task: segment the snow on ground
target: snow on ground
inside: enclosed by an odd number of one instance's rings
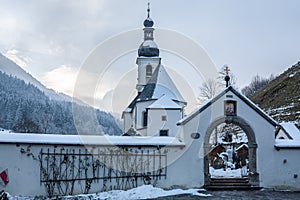
[[[12,131],[10,130],[5,129],[0,127],[0,133],[12,133]]]
[[[212,178],[241,178],[242,176],[242,170],[241,168],[237,169],[236,169],[230,170],[232,169],[228,168],[225,170],[223,168],[219,169],[215,169],[212,167],[210,167],[210,173]],[[245,170],[247,169],[243,169],[244,174],[248,173]]]
[[[74,196],[70,196],[60,197],[63,199],[78,199],[83,200],[87,199],[108,200],[122,200],[145,199],[162,197],[169,196],[184,194],[190,194],[196,196],[207,197],[212,195],[208,194],[205,194],[197,192],[202,190],[200,189],[189,189],[185,190],[179,189],[168,190],[164,190],[160,188],[153,187],[152,185],[144,185],[126,191],[122,190],[113,190],[111,191],[92,194],[83,194]],[[33,197],[22,197],[18,196],[12,197],[14,196],[9,196],[9,200],[16,200],[14,199],[23,200],[30,200],[35,198]]]

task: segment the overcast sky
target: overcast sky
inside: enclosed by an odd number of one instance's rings
[[[35,77],[47,86],[59,91],[70,94],[79,68],[89,54],[95,47],[106,39],[122,32],[143,27],[142,23],[146,17],[147,1],[142,0],[124,0],[120,1],[114,0],[44,0],[40,1],[26,0],[0,0],[0,52],[15,61]],[[299,16],[300,0],[262,0],[243,1],[237,0],[217,1],[213,0],[207,1],[193,0],[187,1],[151,0],[151,16],[155,23],[155,27],[176,31],[192,39],[205,49],[217,68],[221,68],[224,64],[228,65],[237,78],[237,83],[240,88],[249,83],[252,77],[258,74],[265,77],[282,72],[300,59],[300,35]],[[123,65],[134,65],[136,59],[132,59]],[[162,59],[164,64],[169,65],[174,62]],[[143,36],[141,31],[141,41]]]

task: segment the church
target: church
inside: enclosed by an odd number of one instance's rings
[[[183,154],[195,145],[197,150],[193,154],[180,156],[176,155],[176,164],[180,163],[181,157],[194,157],[184,161],[195,162],[192,169],[197,166],[195,173],[202,172],[199,177],[184,173],[194,170],[185,170],[180,172],[181,176],[188,178],[190,185],[195,179],[195,185],[199,184],[207,188],[225,188],[229,185],[240,185],[231,189],[246,188],[257,189],[262,187],[283,188],[298,188],[300,184],[295,162],[290,170],[284,166],[279,166],[281,162],[286,163],[287,159],[281,158],[280,154],[288,156],[294,161],[300,146],[300,133],[296,126],[290,123],[279,124],[250,100],[229,84],[228,70],[225,77],[226,87],[222,92],[188,115],[184,117],[184,109],[187,103],[183,98],[170,77],[161,63],[158,45],[154,42],[153,29],[154,22],[150,17],[150,11],[148,7],[148,16],[144,22],[144,40],[138,50],[138,56],[136,62],[138,69],[137,95],[123,112],[122,117],[124,121],[124,136],[134,136],[173,137],[184,144]],[[225,184],[215,179],[214,170],[210,162],[214,162],[209,152],[223,143],[218,142],[211,143],[212,136],[217,137],[217,127],[225,128],[227,132],[234,133],[233,127],[243,134],[244,140],[239,142],[226,143],[227,148],[218,153],[217,160],[221,160],[223,167],[227,168],[228,162],[233,166],[233,159],[229,162],[228,158],[236,156],[243,150],[244,156],[235,160],[243,160],[244,175],[227,175],[236,170],[227,171],[218,177],[225,178]],[[295,174],[274,178],[274,174],[282,174],[281,171]],[[283,181],[296,183],[289,186],[278,184]],[[225,154],[228,160],[224,159],[219,154]],[[233,182],[226,178],[235,178]],[[266,166],[277,166],[272,169]],[[232,154],[229,156],[227,150]],[[274,159],[265,159],[270,157]],[[239,165],[242,163],[234,163]]]
[[[170,136],[174,137],[178,134],[178,129],[176,122],[182,119],[186,102],[183,98],[170,77],[161,63],[161,59],[159,56],[159,49],[157,45],[154,41],[154,29],[153,27],[154,23],[150,16],[150,9],[148,9],[148,16],[144,23],[144,40],[138,50],[138,58],[135,60],[138,68],[138,76],[137,78],[138,82],[136,86],[137,91],[137,95],[134,99],[124,111],[122,115],[124,122],[124,131],[125,135],[130,135],[134,133],[143,136]]]
[[[148,15],[143,25],[144,40],[138,49],[138,56],[136,60],[138,74],[136,88],[137,94],[122,113],[123,123],[123,136],[93,135],[70,135],[7,133],[0,134],[0,189],[8,192],[13,195],[43,195],[52,197],[58,195],[67,195],[98,192],[112,190],[125,190],[145,184],[149,184],[166,189],[179,188],[236,189],[254,189],[267,188],[300,191],[299,155],[300,151],[300,131],[291,124],[280,124],[228,83],[229,77],[225,76],[226,87],[218,94],[186,116],[184,111],[187,103],[162,64],[159,48],[154,39],[154,22],[150,17],[150,10],[148,7]]]

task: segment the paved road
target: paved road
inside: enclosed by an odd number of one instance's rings
[[[222,200],[226,199],[233,200],[287,200],[292,199],[299,200],[300,198],[300,192],[288,192],[267,190],[263,190],[261,191],[201,191],[201,193],[206,194],[210,194],[213,196],[205,197],[196,196],[188,195],[181,195],[171,196],[165,197],[155,198],[155,200],[197,200],[201,199],[212,200],[210,199],[218,200]]]

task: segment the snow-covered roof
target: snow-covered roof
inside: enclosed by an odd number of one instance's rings
[[[132,112],[134,107],[135,106],[137,102],[141,101],[156,100],[163,96],[163,95],[167,96],[171,99],[176,102],[181,102],[185,104],[187,103],[181,95],[177,88],[162,65],[159,65],[155,70],[152,75],[152,76],[147,83],[147,84],[142,91],[142,92],[137,95],[133,101],[129,104],[128,108],[131,108],[130,112]],[[126,109],[127,111],[130,109]]]
[[[126,113],[130,113],[132,110],[133,109],[128,107],[123,111]]]
[[[166,95],[167,96],[173,100],[181,102],[185,102],[184,98],[183,98],[172,80],[168,74],[165,69],[162,65],[161,65],[157,67],[153,74],[153,75],[149,81],[150,84],[155,82],[156,86],[154,89],[152,96],[152,98],[157,99],[161,97],[162,95]]]
[[[178,121],[177,125],[181,125],[186,123],[192,119],[197,115],[203,111],[211,105],[228,92],[230,91],[236,95],[238,97],[245,103],[271,124],[275,127],[278,123],[265,112],[256,105],[249,99],[245,96],[239,92],[231,86],[229,86],[211,99],[205,102],[205,103],[195,110],[190,114],[182,119],[183,120]]]
[[[35,134],[13,133],[4,133],[0,135],[0,143],[26,144],[41,144],[45,145],[49,144],[64,145],[98,145],[109,146],[113,145],[136,146],[183,146],[186,145],[175,137],[166,137],[158,136],[160,137],[140,136],[135,137],[123,136],[112,136],[104,135],[100,136],[90,135],[66,135],[44,134]]]
[[[166,95],[164,95],[161,97],[149,106],[146,108],[155,109],[181,109],[182,107],[176,103]]]
[[[300,132],[298,128],[296,127],[294,123],[290,122],[284,122],[280,123],[281,128],[294,140],[300,140]]]
[[[282,148],[289,148],[291,149],[296,148],[300,148],[300,140],[293,140],[281,139],[277,139],[275,140],[275,144],[274,146],[279,149]]]

